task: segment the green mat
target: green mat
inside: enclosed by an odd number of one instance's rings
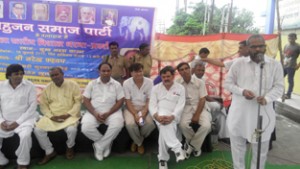
[[[95,160],[92,153],[86,154],[77,154],[73,160],[66,160],[64,156],[60,155],[47,164],[42,166],[37,165],[38,160],[36,159],[32,160],[30,168],[33,169],[157,169],[158,165],[157,154],[149,153],[144,155],[140,155],[128,152],[124,154],[113,154],[106,159],[100,162]],[[227,151],[215,151],[211,153],[204,153],[199,157],[192,157],[189,159],[179,163],[176,163],[174,153],[170,152],[171,158],[168,164],[169,169],[232,169],[231,154]],[[266,169],[299,169],[300,167],[299,165],[273,165],[267,164]],[[7,169],[12,169],[16,166],[15,162],[11,162]]]

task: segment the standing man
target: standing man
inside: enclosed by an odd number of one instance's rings
[[[133,142],[131,146],[131,151],[134,152],[136,151],[140,154],[144,154],[144,148],[143,144],[144,138],[148,137],[155,128],[155,126],[152,118],[148,112],[148,107],[151,91],[153,84],[152,80],[143,76],[143,65],[139,63],[134,63],[129,67],[129,71],[132,77],[126,80],[123,85],[125,97],[126,107],[124,111],[125,124],[129,134],[132,138]]]
[[[146,43],[142,43],[139,47],[139,49],[140,51],[132,58],[134,63],[140,63],[142,64],[144,68],[143,67],[144,76],[146,77],[150,77],[151,75],[152,62],[152,58],[150,54],[150,45]]]
[[[112,70],[112,66],[106,62],[102,62],[98,68],[100,77],[90,82],[85,89],[83,96],[83,105],[87,108],[88,112],[84,114],[81,122],[82,124],[82,130],[83,134],[93,141],[94,141],[93,145],[95,157],[98,161],[102,161],[104,158],[108,157],[111,151],[111,145],[113,141],[117,136],[123,127],[124,123],[123,117],[121,109],[124,101],[124,93],[121,84],[112,78],[111,79]],[[99,132],[97,128],[100,124],[104,124],[109,125],[104,135]]]
[[[246,141],[252,144],[252,154],[251,169],[256,168],[257,158],[257,136],[253,137],[256,133],[258,113],[258,106],[261,105],[260,113],[263,117],[261,138],[262,142],[261,147],[260,161],[261,161],[259,168],[264,169],[267,157],[269,141],[275,126],[275,112],[273,108],[273,102],[281,96],[284,89],[283,72],[281,64],[275,60],[265,55],[266,49],[265,39],[260,35],[252,35],[248,38],[247,42],[250,57],[237,60],[232,66],[225,81],[225,88],[231,92],[232,92],[232,101],[227,120],[228,127],[230,136],[232,157],[233,159],[234,169],[244,169],[245,165]],[[260,79],[262,76],[262,84],[260,87]],[[261,95],[258,94],[261,87]]]
[[[295,71],[299,69],[300,65],[300,61],[297,65],[297,59],[300,53],[300,46],[297,42],[296,44],[297,35],[294,33],[290,33],[288,36],[288,38],[289,44],[285,45],[284,50],[284,76],[288,75],[288,81],[289,85],[287,93],[285,95],[285,99],[290,99],[293,90],[294,84],[294,79]]]
[[[127,76],[127,72],[128,64],[124,56],[120,55],[119,52],[119,45],[117,42],[113,41],[114,42],[110,42],[109,45],[110,55],[104,56],[102,57],[102,61],[105,62],[107,62],[112,66],[111,77],[122,84],[124,80],[125,80]]]
[[[235,60],[235,59],[228,61],[223,62],[222,60],[209,58],[202,58],[201,60],[204,62],[206,62],[211,64],[215,66],[222,67],[226,67],[224,68],[228,71]],[[238,52],[240,57],[247,57],[249,54],[249,50],[246,43],[246,40],[239,42],[239,47]]]
[[[37,105],[37,100],[36,96],[35,87],[30,81],[23,79],[24,73],[24,69],[21,65],[17,64],[12,64],[7,67],[6,72],[6,78],[8,79],[0,84],[0,122],[1,126],[0,131],[0,148],[1,150],[3,139],[4,138],[12,137],[16,132],[20,139],[20,143],[15,153],[17,157],[18,169],[27,169],[30,162],[30,150],[32,146],[32,142],[31,133],[33,129],[37,116],[38,115],[36,111]],[[5,168],[3,167],[9,163],[8,159],[4,156],[2,152],[0,151],[0,168]]]
[[[191,70],[189,64],[185,62],[181,62],[177,67],[177,69],[181,76],[181,78],[177,80],[180,84],[184,86],[186,95],[185,94],[186,100],[185,104],[179,125],[183,135],[185,136],[185,147],[186,153],[185,151],[186,158],[189,158],[191,153],[192,153],[197,157],[201,155],[201,147],[203,143],[205,138],[211,129],[211,122],[212,118],[210,113],[208,110],[206,103],[206,99],[207,93],[205,83],[201,80],[191,75]]]
[[[185,103],[185,90],[183,86],[176,82],[174,82],[175,70],[170,66],[165,66],[160,72],[162,82],[153,87],[150,99],[149,106],[149,110],[152,116],[156,123],[159,130],[159,136],[158,140],[159,148],[158,161],[159,159],[159,169],[167,169],[167,162],[170,157],[168,153],[169,147],[175,153],[177,162],[184,160],[185,158],[183,150],[181,149],[182,145],[176,135],[178,131],[177,126],[180,121],[181,116]]]
[[[58,131],[63,129],[67,135],[67,142],[66,155],[65,153],[67,159],[74,159],[74,150],[75,140],[77,133],[77,126],[79,122],[80,117],[81,98],[81,94],[79,86],[76,82],[69,80],[65,80],[63,70],[59,67],[54,67],[49,70],[49,74],[52,81],[43,91],[41,95],[40,104],[40,109],[43,116],[39,120],[36,125],[34,132],[39,143],[42,149],[45,151],[46,155],[39,163],[41,165],[45,164],[56,156],[53,146],[48,137],[46,132],[51,132]]]

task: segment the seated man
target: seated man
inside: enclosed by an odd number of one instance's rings
[[[46,153],[45,157],[38,163],[41,165],[46,164],[50,160],[56,156],[56,153],[47,135],[47,131],[48,132],[58,131],[63,129],[67,134],[67,140],[66,159],[73,159],[74,155],[74,151],[73,148],[75,144],[75,140],[77,133],[77,127],[80,116],[81,98],[81,94],[79,86],[76,82],[69,80],[65,80],[63,70],[59,67],[54,67],[49,70],[49,74],[52,81],[43,91],[41,95],[40,104],[40,109],[43,116],[39,120],[36,125],[34,132],[39,143],[41,147]]]
[[[84,114],[81,122],[82,124],[82,130],[83,134],[93,141],[94,141],[93,145],[95,158],[99,161],[101,161],[105,158],[108,157],[111,151],[111,145],[113,141],[117,136],[123,127],[124,125],[124,121],[121,109],[124,101],[124,93],[121,84],[112,78],[111,79],[112,68],[111,64],[104,62],[98,66],[100,77],[88,83],[85,89],[83,96],[83,103],[86,108],[88,112]],[[104,135],[103,135],[96,129],[100,124],[104,124],[108,125],[108,127]]]
[[[150,97],[149,108],[151,115],[155,121],[159,130],[159,136],[158,140],[159,146],[159,152],[158,156],[159,164],[159,169],[167,169],[167,162],[170,157],[168,153],[169,147],[175,153],[177,162],[181,161],[185,159],[184,154],[181,143],[177,137],[177,126],[180,121],[181,116],[185,103],[185,91],[184,87],[180,84],[174,81],[175,74],[175,70],[170,66],[165,66],[160,72],[162,82],[153,87],[152,92]]]
[[[181,78],[177,81],[185,87],[186,95],[186,100],[185,104],[179,125],[183,135],[185,136],[185,142],[186,158],[189,158],[192,151],[196,157],[201,156],[201,147],[203,143],[205,138],[211,129],[211,122],[212,118],[210,113],[208,110],[206,103],[206,99],[207,93],[205,83],[201,80],[191,75],[191,70],[189,64],[185,62],[182,62],[176,67],[181,76]]]
[[[37,106],[37,100],[36,96],[35,87],[30,81],[23,79],[24,69],[21,65],[17,64],[12,64],[7,67],[6,72],[6,76],[7,80],[0,84],[0,121],[1,125],[0,132],[0,149],[2,146],[3,138],[7,138],[13,136],[16,132],[20,139],[20,143],[15,153],[17,157],[18,169],[27,169],[30,162],[30,150],[32,146],[32,142],[31,133],[38,114],[37,114],[36,110]],[[4,156],[2,152],[0,151],[0,168],[5,168],[3,167],[9,163],[8,159]]]
[[[124,115],[126,127],[131,138],[132,138],[133,142],[131,146],[131,151],[134,152],[137,150],[139,154],[144,154],[144,149],[143,142],[145,137],[149,136],[155,127],[152,117],[148,113],[148,105],[152,87],[152,80],[143,76],[143,65],[139,63],[133,63],[129,68],[130,73],[132,77],[126,80],[123,85],[125,97],[126,107],[124,111]]]
[[[229,134],[228,129],[226,125],[226,118],[227,116],[225,108],[223,106],[219,101],[212,97],[209,96],[209,94],[206,98],[208,108],[209,108],[212,115],[212,119],[213,123],[212,128],[212,132],[214,132],[215,128],[217,132],[218,130],[218,137],[219,139],[223,139],[227,142],[228,142],[227,139],[229,138]],[[207,84],[207,80],[203,77],[205,73],[205,65],[203,62],[199,61],[194,63],[194,72],[193,76],[206,82]]]

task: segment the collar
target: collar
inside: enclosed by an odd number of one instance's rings
[[[99,84],[112,84],[113,82],[113,78],[111,76],[110,79],[107,83],[104,83],[102,82],[100,77],[96,79],[96,82]]]

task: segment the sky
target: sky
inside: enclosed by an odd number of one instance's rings
[[[106,1],[92,0],[62,0],[65,1],[75,1],[91,3],[97,3],[106,4],[119,5],[132,6],[155,7],[156,9],[156,17],[155,15],[156,22],[156,26],[159,24],[167,28],[173,24],[172,20],[174,17],[176,9],[176,0],[110,0]],[[232,0],[233,2],[233,6],[235,6],[239,8],[240,9],[244,8],[251,11],[255,14],[255,26],[260,27],[265,24],[264,23],[264,18],[261,17],[266,8],[267,2],[269,0]],[[215,0],[215,5],[219,8],[231,2],[231,0]],[[201,2],[202,0],[193,0],[187,0],[188,4],[197,3],[197,2]],[[179,7],[182,8],[184,7],[184,0],[179,0],[180,2]],[[206,2],[210,4],[212,0],[203,0],[205,2]]]

